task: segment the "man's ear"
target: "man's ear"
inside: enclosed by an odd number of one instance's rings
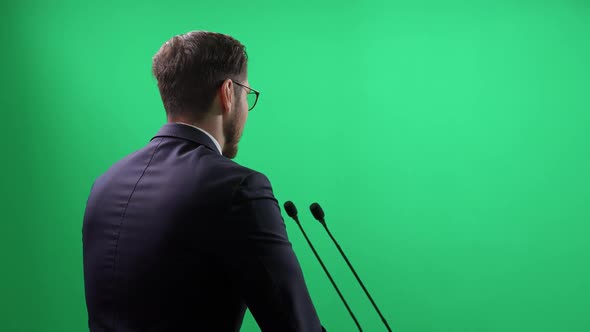
[[[231,79],[226,79],[223,83],[219,89],[220,101],[221,110],[223,115],[227,115],[231,111],[232,107],[233,99],[233,93],[234,85]]]

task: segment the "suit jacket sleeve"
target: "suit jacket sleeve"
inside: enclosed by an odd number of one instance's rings
[[[227,232],[232,234],[233,244],[226,247],[231,248],[223,260],[234,283],[259,326],[263,332],[285,331],[310,332],[318,332],[323,331],[311,299],[298,261],[287,236],[285,224],[280,212],[279,205],[273,194],[271,186],[266,176],[257,172],[249,175],[243,180],[233,197],[228,222],[233,229]]]

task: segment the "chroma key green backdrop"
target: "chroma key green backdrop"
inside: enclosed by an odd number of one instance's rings
[[[250,115],[236,161],[268,174],[280,203],[292,199],[298,206],[306,229],[366,331],[386,331],[323,229],[312,219],[307,207],[315,200],[323,205],[329,225],[395,331],[420,332],[455,332],[590,331],[590,8],[587,0],[409,1],[92,1],[24,1],[1,3],[1,102],[2,118],[0,328],[1,332],[87,331],[83,285],[81,227],[85,203],[93,180],[119,159],[145,145],[165,121],[165,113],[151,72],[151,56],[172,36],[199,29],[231,34],[247,45],[251,86],[261,91],[259,104]],[[353,323],[294,223],[285,216],[288,233],[300,261],[318,314],[329,331],[356,331]],[[248,312],[242,331],[260,331]]]

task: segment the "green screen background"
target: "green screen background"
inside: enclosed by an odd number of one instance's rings
[[[58,0],[2,3],[1,103],[2,117],[0,331],[85,331],[87,320],[83,288],[81,229],[85,203],[93,180],[116,161],[147,144],[166,119],[151,71],[151,57],[171,36],[199,29],[231,34],[246,45],[250,58],[249,82],[262,93],[258,104],[250,115],[236,161],[268,175],[280,204],[289,199],[298,204],[303,224],[367,332],[386,330],[321,226],[312,219],[307,208],[315,200],[323,205],[329,225],[395,331],[590,331],[590,76],[590,8],[587,1],[296,1],[181,1],[87,2]],[[355,331],[354,325],[294,223],[285,216],[289,234],[321,320],[329,331]],[[259,331],[253,317],[247,313],[242,331]]]

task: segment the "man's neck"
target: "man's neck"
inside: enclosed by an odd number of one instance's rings
[[[213,119],[209,121],[189,121],[191,120],[175,117],[177,118],[168,118],[168,123],[180,123],[194,127],[203,131],[211,137],[216,145],[222,154],[225,141],[220,129],[216,129],[221,127],[221,123],[218,125],[215,124]]]

